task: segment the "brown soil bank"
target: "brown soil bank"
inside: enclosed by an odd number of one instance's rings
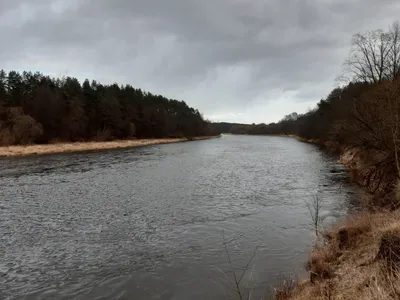
[[[219,136],[206,136],[202,137],[195,137],[191,139],[183,138],[146,139],[126,140],[119,140],[103,142],[88,142],[66,143],[59,143],[40,145],[10,146],[0,147],[0,157],[10,157],[17,156],[38,155],[71,152],[78,152],[96,150],[102,150],[124,148],[128,148],[151,145],[183,142],[193,140],[201,140],[215,138]]]

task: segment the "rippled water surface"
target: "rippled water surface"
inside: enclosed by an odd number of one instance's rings
[[[346,214],[354,201],[356,188],[345,181],[346,174],[335,158],[324,153],[315,146],[284,137],[238,136],[224,136],[217,139],[131,149],[10,159],[0,159],[0,298],[11,299],[226,299],[225,293],[229,295],[228,280],[232,278],[231,270],[239,271],[255,253],[248,272],[242,281],[243,289],[250,288],[256,296],[267,294],[281,276],[301,272],[313,240],[313,235],[306,204],[317,194],[322,201],[327,224]]]

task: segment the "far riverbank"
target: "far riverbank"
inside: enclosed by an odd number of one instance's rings
[[[85,142],[65,143],[43,144],[24,145],[6,146],[0,147],[0,157],[10,157],[34,155],[54,154],[59,153],[88,151],[99,150],[105,150],[137,147],[161,144],[165,144],[183,142],[195,140],[201,140],[215,138],[220,136],[202,136],[200,137],[193,137],[192,139],[184,138],[173,138],[151,139],[120,140],[101,142]]]

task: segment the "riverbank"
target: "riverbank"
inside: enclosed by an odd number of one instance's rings
[[[342,223],[322,233],[313,249],[307,262],[307,269],[309,273],[309,280],[290,284],[285,283],[276,293],[276,300],[337,299],[361,300],[376,299],[400,299],[400,226],[400,213],[397,209],[400,197],[394,174],[380,170],[376,168],[376,162],[384,160],[384,155],[366,150],[362,151],[358,149],[349,147],[333,147],[340,151],[340,162],[347,167],[353,180],[360,185],[365,187],[371,195],[368,199],[360,199],[360,205],[364,210],[356,215],[350,216]],[[324,145],[330,150],[330,144],[315,140],[311,141],[295,136],[291,136],[300,140]],[[387,193],[389,187],[391,192]]]
[[[58,153],[77,152],[100,150],[120,149],[125,148],[130,148],[153,145],[174,143],[209,139],[216,138],[220,136],[202,136],[200,137],[193,137],[192,139],[182,138],[147,139],[123,140],[119,140],[103,142],[87,142],[65,143],[59,143],[39,145],[40,144],[28,145],[4,146],[0,148],[0,157],[11,157],[35,155],[54,154]]]
[[[377,299],[399,299],[400,289],[399,271],[396,265],[399,261],[399,253],[400,213],[396,211],[383,213],[362,213],[349,219],[327,232],[324,236],[328,242],[325,246],[316,246],[312,252],[307,264],[310,274],[310,280],[300,283],[292,290],[283,289],[277,291],[277,300],[284,300],[289,299],[300,300],[313,299],[317,300],[336,299],[362,300]]]

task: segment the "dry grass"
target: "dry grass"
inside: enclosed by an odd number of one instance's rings
[[[275,300],[283,300],[290,299],[290,298],[298,285],[299,284],[297,279],[287,279],[282,281],[279,287],[275,289]]]
[[[313,299],[318,300],[342,299],[351,300],[368,300],[377,299],[381,300],[400,299],[400,261],[399,257],[400,241],[400,211],[383,213],[363,213],[347,220],[339,226],[331,230],[326,234],[327,244],[315,248],[312,252],[307,265],[310,271],[310,280],[297,285],[290,293],[283,293],[287,298],[282,297],[282,293],[277,295],[280,300],[286,300],[290,299],[299,300]],[[392,243],[387,247],[388,236]],[[389,255],[381,253],[390,253]]]
[[[42,145],[28,145],[8,146],[0,147],[0,157],[9,157],[18,156],[37,155],[70,152],[76,152],[96,150],[102,150],[124,148],[128,148],[151,145],[173,143],[188,141],[186,138],[167,138],[163,139],[147,139],[125,140],[120,140],[105,142],[88,142],[66,143],[58,143]],[[198,140],[214,138],[215,137],[196,137],[192,140]]]

